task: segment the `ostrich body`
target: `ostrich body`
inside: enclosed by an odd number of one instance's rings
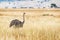
[[[17,19],[12,20],[10,24],[10,28],[11,27],[14,25],[16,27],[23,27],[24,21],[25,23],[25,17],[24,19],[25,15],[25,12],[23,15],[23,22],[22,22]]]

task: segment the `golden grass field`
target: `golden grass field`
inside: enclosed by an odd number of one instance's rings
[[[55,10],[53,9],[47,9],[49,10],[45,9],[34,9],[36,10],[32,9],[31,10],[29,9],[14,9],[16,10],[12,9],[0,9],[0,40],[60,40],[60,10],[56,9]],[[9,25],[11,21],[11,20],[16,19],[20,20],[21,22],[22,20],[22,16],[24,12],[26,13],[25,18],[25,22],[23,26],[23,28],[17,28],[11,27],[10,29]],[[42,16],[43,14],[47,14],[51,15],[51,14],[54,16]]]

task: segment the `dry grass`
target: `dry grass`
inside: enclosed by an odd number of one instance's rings
[[[59,18],[60,13],[59,15],[60,11],[53,11],[55,10],[51,11],[47,10],[49,11],[43,10],[45,11],[41,10],[43,11],[40,10],[36,11],[33,10],[33,11],[0,11],[0,40],[60,40],[60,16]],[[16,18],[22,21],[22,16],[23,12],[25,12],[26,13],[25,18],[25,23],[23,28],[18,28],[10,27],[12,28],[9,27],[10,21]],[[41,16],[44,14],[52,14],[55,16]]]

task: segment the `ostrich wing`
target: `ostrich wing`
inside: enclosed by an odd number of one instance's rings
[[[10,27],[14,25],[15,23],[15,21],[13,19],[10,24]]]

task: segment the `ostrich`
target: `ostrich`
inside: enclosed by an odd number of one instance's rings
[[[10,26],[11,28],[14,24],[15,27],[23,27],[24,21],[25,23],[25,19],[24,16],[25,18],[25,13],[23,13],[23,22],[22,22],[17,19],[11,21]]]

